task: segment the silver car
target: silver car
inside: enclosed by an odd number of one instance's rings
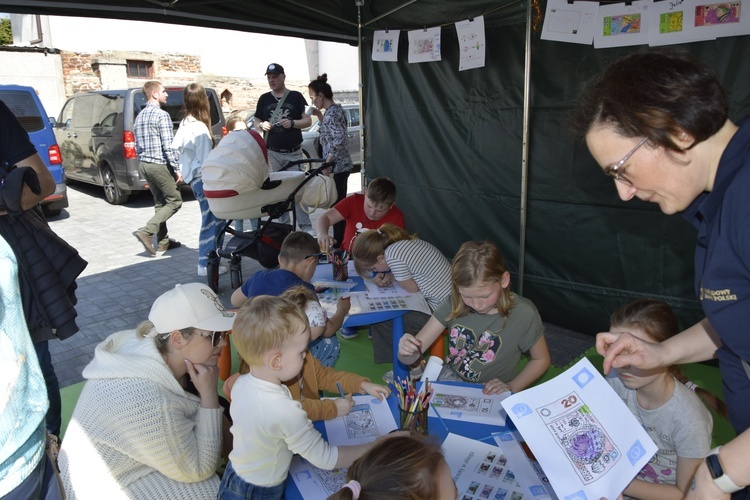
[[[341,104],[347,119],[348,130],[347,130],[349,149],[353,164],[356,171],[361,162],[360,155],[360,135],[361,125],[359,105],[355,103]],[[301,145],[304,154],[306,158],[313,158],[317,157],[317,153],[315,152],[314,141],[319,134],[319,128],[320,124],[317,119],[313,116],[313,124],[309,127],[302,130],[303,141]]]

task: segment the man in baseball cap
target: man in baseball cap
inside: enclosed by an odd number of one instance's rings
[[[268,65],[265,75],[272,74],[277,74],[285,75],[284,69],[281,65],[274,63],[272,63]]]

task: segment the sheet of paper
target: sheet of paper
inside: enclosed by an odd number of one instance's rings
[[[572,367],[550,381],[508,397],[502,404],[546,473],[557,495],[561,498],[616,498],[654,454],[658,448],[614,391],[585,357]]]
[[[369,395],[354,395],[355,406],[348,415],[325,421],[327,440],[331,445],[354,445],[372,442],[379,437],[395,430],[398,426],[386,401],[382,401]]]
[[[400,32],[399,30],[389,31],[385,31],[375,30],[373,40],[372,61],[384,61],[397,62],[398,47]]]
[[[506,412],[501,403],[505,399],[510,396],[511,392],[490,396],[483,394],[481,384],[474,387],[457,386],[431,382],[430,385],[434,391],[430,404],[429,416],[438,418],[437,410],[440,419],[461,421],[502,426],[506,425]]]
[[[412,294],[408,294],[401,296],[397,295],[381,297],[370,297],[369,294],[361,292],[351,293],[350,299],[351,301],[350,315],[366,313],[390,311],[393,310],[410,310],[419,311],[429,315],[431,312],[429,306],[421,293]]]
[[[690,41],[689,34],[691,30],[690,14],[691,10],[686,2],[682,0],[668,0],[670,1],[654,2],[646,13],[649,18],[649,45],[653,46],[657,46],[681,43]]]
[[[483,16],[478,16],[474,18],[454,23],[455,24],[459,45],[459,71],[483,67],[485,66],[486,41],[485,37],[484,20]]]
[[[693,0],[688,21],[692,24],[693,40],[703,40],[721,37],[745,35],[750,33],[750,3],[746,1],[719,2],[714,0]]]
[[[570,3],[566,0],[548,0],[541,35],[541,39],[590,45],[593,41],[594,33],[597,27],[596,22],[599,3],[595,2],[581,1]]]
[[[372,281],[364,280],[367,293],[370,298],[376,298],[408,295],[408,292],[395,281],[385,286],[380,286]]]
[[[298,455],[294,455],[289,472],[303,499],[322,499],[326,498],[340,489],[346,481],[347,468],[335,469],[330,471],[322,470],[314,466]]]
[[[649,43],[648,18],[646,14],[652,2],[648,1],[634,1],[629,5],[625,3],[619,3],[608,5],[600,5],[597,14],[597,28],[594,38],[594,48],[619,47],[638,45],[645,45]]]
[[[506,456],[504,448],[454,434],[449,433],[442,445],[443,452],[459,492],[458,499],[500,499],[507,500],[532,498],[538,500],[551,498],[527,460],[523,459],[515,461]]]
[[[441,28],[439,27],[410,31],[408,32],[409,44],[409,63],[415,63],[441,61]]]
[[[510,463],[520,463],[526,460],[532,468],[538,479],[545,488],[549,496],[553,499],[558,499],[553,490],[547,477],[541,466],[520,434],[516,431],[504,431],[494,435],[494,442],[502,449],[503,453],[508,459]]]

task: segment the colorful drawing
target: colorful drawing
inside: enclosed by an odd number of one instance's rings
[[[641,17],[641,13],[637,13],[633,14],[630,14],[614,16],[605,16],[603,20],[603,36],[610,36],[631,34],[636,33],[640,33]]]
[[[350,439],[358,439],[366,437],[370,437],[374,438],[378,437],[380,433],[369,405],[365,404],[360,404],[354,406],[349,414],[343,417],[347,434]]]
[[[733,2],[731,3],[723,3],[699,5],[695,9],[695,18],[694,27],[721,25],[731,23],[740,23],[740,12],[741,2]]]
[[[676,11],[672,12],[668,12],[660,14],[659,19],[659,34],[675,33],[683,32],[683,11]]]
[[[602,426],[577,393],[572,392],[562,398],[544,406],[535,409],[560,447],[564,450],[574,469],[583,483],[588,484],[594,481],[611,469],[620,458],[621,454]]]

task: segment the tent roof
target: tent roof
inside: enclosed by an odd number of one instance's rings
[[[0,0],[0,12],[107,18],[172,23],[244,31],[348,43],[356,45],[358,40],[358,15],[357,0],[273,0],[99,0]],[[460,0],[359,0],[363,4],[361,10],[362,36],[367,36],[375,29],[393,29],[408,30],[454,23],[459,20],[485,15],[485,25],[523,16],[522,0]]]

